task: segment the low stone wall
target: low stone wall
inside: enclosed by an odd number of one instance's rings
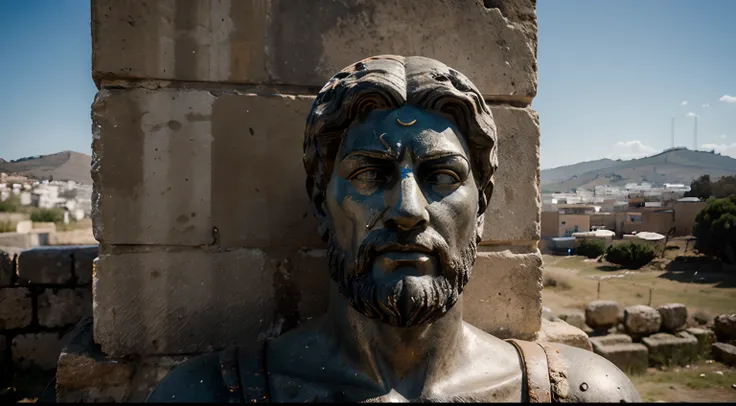
[[[84,316],[92,316],[91,284],[93,261],[96,257],[98,249],[96,245],[85,246],[43,247],[28,250],[0,249],[0,363],[3,367],[1,373],[8,373],[12,370],[25,370],[36,368],[43,370],[55,370],[62,347],[64,335]]]

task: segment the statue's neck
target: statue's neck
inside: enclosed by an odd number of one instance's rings
[[[440,319],[430,324],[414,327],[395,327],[375,319],[369,318],[354,310],[339,293],[336,287],[331,288],[330,307],[327,315],[332,332],[337,342],[341,343],[342,351],[349,361],[374,382],[387,388],[403,386],[408,382],[422,382],[429,385],[436,377],[446,375],[455,358],[462,349],[463,336],[462,305],[460,300]]]

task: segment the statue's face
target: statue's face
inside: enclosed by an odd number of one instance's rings
[[[452,121],[441,115],[405,105],[401,109],[372,111],[362,121],[353,123],[344,137],[337,153],[325,197],[330,226],[330,246],[328,252],[332,276],[338,284],[341,292],[355,309],[369,317],[378,318],[395,326],[409,326],[431,322],[442,316],[457,300],[468,280],[475,257],[479,191],[474,181],[467,145]]]

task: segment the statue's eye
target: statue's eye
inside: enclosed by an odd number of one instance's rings
[[[454,185],[460,182],[459,176],[452,171],[448,170],[438,170],[429,175],[427,181],[432,184],[444,186],[449,186]]]
[[[350,175],[350,180],[355,180],[363,182],[378,182],[385,179],[385,178],[379,170],[375,168],[366,168],[356,171],[351,177]]]

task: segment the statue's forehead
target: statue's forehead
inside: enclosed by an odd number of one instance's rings
[[[396,151],[403,148],[411,148],[415,154],[422,155],[438,151],[467,155],[466,145],[459,132],[452,121],[442,115],[412,106],[407,105],[397,109],[372,111],[362,120],[353,124],[343,138],[340,154],[340,159],[355,151],[366,150],[372,150],[384,152],[388,150]]]

